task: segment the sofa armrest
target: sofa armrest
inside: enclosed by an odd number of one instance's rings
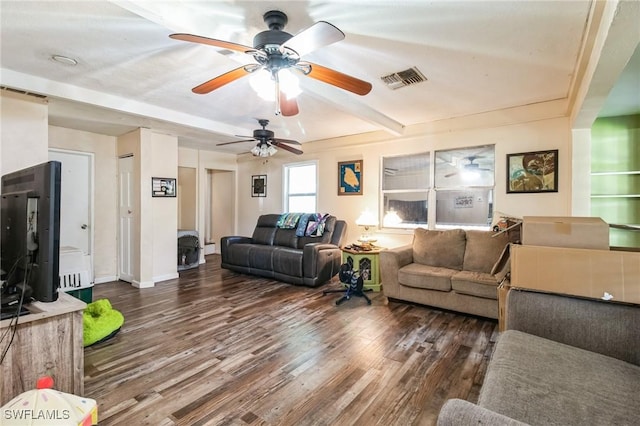
[[[381,251],[379,256],[380,264],[380,273],[383,290],[391,290],[399,286],[398,277],[398,273],[399,269],[413,262],[413,247],[412,244]]]
[[[437,426],[462,426],[493,425],[516,426],[526,426],[526,424],[490,410],[481,407],[477,405],[461,399],[449,399],[443,406],[438,417],[437,422]]]
[[[506,307],[506,329],[513,329],[619,359],[640,366],[640,346],[629,342],[640,342],[640,305],[625,304],[592,299],[581,298],[557,294],[541,293],[512,287],[507,296]]]
[[[336,245],[328,243],[307,243],[303,249],[303,274],[305,278],[315,278],[318,285],[330,279],[339,271],[341,260],[341,249]]]
[[[230,246],[233,244],[242,243],[251,243],[252,241],[251,237],[239,236],[227,236],[221,238],[220,251],[223,262],[227,258],[228,248]]]

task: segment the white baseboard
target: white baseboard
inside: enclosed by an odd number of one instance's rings
[[[204,255],[216,254],[216,244],[214,243],[210,243],[212,244],[205,244],[204,249]]]
[[[117,276],[107,276],[103,277],[95,278],[94,283],[95,284],[99,284],[111,282],[116,281],[118,280]]]
[[[154,287],[154,281],[146,281],[140,282],[135,280],[131,282],[131,284],[132,286],[138,288],[150,288]]]
[[[179,278],[179,275],[176,271],[175,273],[167,274],[153,278],[153,282],[154,284],[160,282],[175,279]]]

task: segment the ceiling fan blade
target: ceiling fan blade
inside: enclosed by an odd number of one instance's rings
[[[246,142],[254,142],[257,140],[252,138],[252,139],[241,140],[229,142],[216,144],[216,146],[220,146],[232,144]]]
[[[456,171],[455,172],[449,173],[444,175],[445,178],[448,178],[456,175],[460,172]]]
[[[290,116],[294,116],[298,114],[299,110],[297,102],[295,98],[288,99],[284,93],[285,92],[279,91],[279,101],[280,111],[282,115],[286,117]]]
[[[301,143],[297,141],[293,140],[284,139],[280,138],[274,138],[270,140],[276,143],[283,143],[295,145],[301,145]]]
[[[236,80],[250,73],[245,69],[245,65],[237,68],[219,76],[212,79],[193,88],[192,91],[197,94],[206,94]]]
[[[279,148],[281,148],[288,151],[298,155],[304,154],[302,153],[304,152],[300,150],[282,143],[280,143],[275,140],[271,142],[271,144]]]
[[[345,37],[344,33],[332,24],[324,21],[320,21],[297,34],[282,45],[280,49],[290,49],[296,52],[300,57],[317,49],[331,44],[344,39]]]
[[[254,48],[247,46],[226,41],[209,38],[190,34],[182,33],[170,34],[169,37],[178,40],[210,45],[213,46],[246,53],[249,53],[256,50]]]
[[[313,63],[309,63],[311,68],[307,76],[357,94],[360,95],[366,95],[372,90],[372,84],[351,76],[347,75],[326,67]]]

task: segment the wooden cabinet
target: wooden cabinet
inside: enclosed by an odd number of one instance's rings
[[[0,369],[1,384],[0,407],[23,392],[35,389],[37,379],[45,375],[51,376],[54,380],[54,389],[64,392],[82,396],[84,391],[83,311],[87,304],[61,291],[57,302],[47,303],[33,302],[27,306],[31,314],[19,317],[18,323],[15,327],[15,335]],[[9,332],[0,345],[0,350],[4,351],[11,338],[13,327],[9,318],[0,322],[0,333]]]

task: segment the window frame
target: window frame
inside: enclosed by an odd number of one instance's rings
[[[417,228],[428,228],[429,224],[430,199],[431,191],[433,186],[432,151],[420,151],[420,152],[408,154],[384,155],[380,157],[380,191],[379,206],[380,230],[399,232],[406,231],[412,231]],[[427,179],[427,186],[423,188],[422,187],[398,189],[385,189],[385,159],[391,158],[410,157],[414,157],[420,155],[426,156],[429,167]],[[426,216],[423,223],[411,223],[396,225],[385,224],[384,219],[387,213],[385,210],[385,197],[389,194],[422,194],[424,193],[426,197]]]
[[[436,229],[449,229],[453,228],[489,230],[491,225],[492,215],[495,210],[496,186],[496,145],[489,143],[479,145],[427,150],[411,154],[385,155],[380,157],[379,179],[380,183],[379,206],[380,228],[381,232],[398,233],[409,232],[417,228]],[[475,150],[481,148],[493,148],[493,185],[479,185],[475,184],[436,187],[436,154],[441,151],[458,150]],[[438,192],[452,191],[477,190],[489,190],[488,197],[489,210],[486,224],[458,224],[454,225],[438,224],[437,208]],[[385,158],[416,156],[414,155],[427,155],[429,167],[428,187],[416,189],[385,190],[385,169],[384,162]],[[404,192],[409,193],[414,193],[424,192],[427,198],[427,216],[424,223],[413,223],[400,226],[395,226],[384,223],[385,212],[385,195]]]
[[[318,199],[319,177],[319,169],[317,160],[306,161],[283,164],[283,212],[289,212],[290,196],[314,196],[314,209],[306,213],[318,211]],[[289,173],[292,168],[310,166],[312,165],[315,169],[315,185],[314,192],[308,193],[299,193],[289,194]]]
[[[433,151],[433,165],[434,183],[433,187],[434,195],[434,212],[433,229],[450,229],[454,228],[463,229],[472,229],[489,230],[491,226],[492,215],[495,210],[496,165],[496,149],[495,144],[482,144],[484,145],[468,146],[456,148],[439,149]],[[493,185],[480,185],[473,181],[469,185],[460,184],[449,186],[436,186],[437,162],[437,152],[470,150],[470,152],[476,151],[483,148],[486,149],[492,148],[493,152],[493,165],[492,169],[493,175]],[[438,212],[437,207],[438,197],[438,193],[455,192],[481,190],[489,190],[487,197],[488,213],[487,219],[488,223],[484,224],[477,223],[473,224],[454,224],[438,223]]]

